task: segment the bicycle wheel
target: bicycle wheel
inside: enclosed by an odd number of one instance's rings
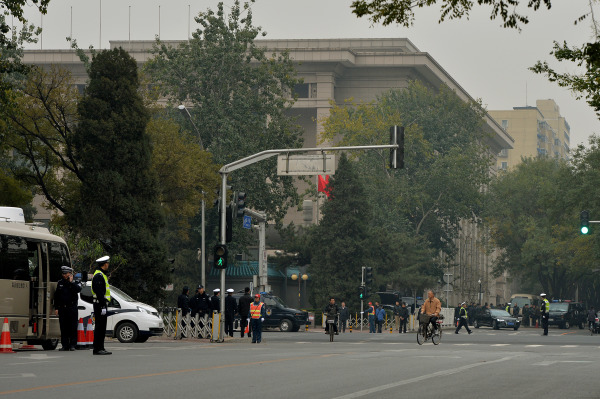
[[[330,326],[330,342],[333,342],[334,338],[334,330],[333,326]]]
[[[441,328],[439,328],[433,333],[432,337],[432,341],[434,345],[438,345],[439,344],[441,340],[442,332]]]
[[[425,341],[424,330],[422,327],[419,327],[418,331],[417,329],[417,341],[419,345],[422,345]]]

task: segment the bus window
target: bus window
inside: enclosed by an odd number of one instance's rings
[[[0,237],[0,279],[23,280],[29,280],[29,264],[27,256],[27,244],[24,238],[4,235]]]
[[[62,275],[61,272],[61,266],[67,266],[71,267],[71,263],[69,257],[67,248],[63,243],[53,242],[49,243],[50,251],[50,281],[55,282],[59,281]]]

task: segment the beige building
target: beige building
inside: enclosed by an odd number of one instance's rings
[[[473,100],[471,96],[440,66],[430,54],[420,51],[410,40],[403,38],[382,39],[322,39],[300,40],[261,40],[256,42],[271,52],[288,50],[296,65],[299,77],[303,78],[304,83],[295,89],[299,96],[291,111],[297,118],[304,131],[304,146],[316,148],[318,134],[322,128],[318,120],[329,115],[332,100],[338,104],[343,104],[345,99],[352,98],[358,102],[369,102],[387,90],[407,87],[410,81],[417,80],[434,90],[445,84],[465,101]],[[458,258],[448,265],[446,274],[452,274],[453,290],[439,296],[454,305],[463,300],[476,301],[481,290],[483,302],[506,301],[505,277],[491,278],[491,265],[494,255],[487,255],[483,247],[480,227],[464,223],[462,236],[457,243],[460,249]],[[72,50],[27,50],[25,54],[25,62],[38,65],[61,64],[72,71],[77,84],[83,86],[87,79],[83,65]],[[484,128],[490,135],[487,143],[492,153],[497,154],[513,145],[513,138],[488,114],[484,114]],[[123,47],[137,60],[140,66],[151,57],[149,52],[155,41],[112,41],[111,48]],[[318,212],[303,212],[291,211],[286,219],[286,223],[293,222],[297,225],[317,222]],[[438,293],[450,286],[439,284]],[[318,202],[317,197],[307,201]],[[489,173],[496,173],[494,168]]]
[[[497,170],[508,170],[520,163],[523,157],[546,156],[557,159],[569,159],[570,145],[570,127],[565,117],[561,116],[559,107],[552,99],[535,101],[537,106],[515,107],[511,110],[496,110],[488,112],[514,140],[513,149],[503,149],[498,153]]]

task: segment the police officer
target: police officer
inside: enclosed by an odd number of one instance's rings
[[[253,301],[250,295],[250,288],[245,286],[244,295],[239,299],[238,308],[238,312],[240,316],[241,320],[241,326],[240,324],[241,332],[241,336],[243,339],[244,335],[246,326],[250,324],[249,321],[248,315],[250,311],[250,306]],[[249,339],[251,336],[251,330],[249,327],[248,335]]]
[[[250,318],[252,333],[252,343],[260,343],[262,336],[262,323],[264,320],[265,312],[265,308],[264,303],[260,302],[260,295],[256,294],[254,297],[254,301],[250,304],[250,311],[248,317]]]
[[[549,310],[549,302],[546,298],[546,294],[541,292],[540,296],[542,297],[542,301],[540,307],[541,316],[543,329],[544,329],[543,335],[546,336],[548,335]]]
[[[74,351],[77,344],[77,331],[78,311],[77,307],[78,301],[78,294],[82,289],[80,281],[73,281],[73,269],[67,266],[61,266],[62,278],[58,281],[54,298],[55,313],[59,318],[59,322],[61,333],[61,341],[62,347],[59,351]]]
[[[177,301],[177,306],[181,311],[181,323],[180,321],[182,333],[180,337],[182,339],[186,337],[183,332],[185,329],[185,317],[190,311],[190,303],[188,295],[189,293],[189,288],[185,285],[182,290],[182,294],[179,295]]]
[[[464,326],[470,335],[473,331],[469,329],[468,322],[468,313],[466,308],[466,304],[464,301],[461,305],[459,312],[459,323],[455,331],[455,334],[459,334],[459,330]]]
[[[232,295],[235,290],[231,289],[227,289],[227,295],[225,299],[225,334],[233,338],[233,326],[236,310],[237,312],[237,303],[236,299]]]
[[[107,319],[107,310],[108,304],[111,298],[110,293],[110,287],[108,283],[108,278],[106,274],[109,266],[110,256],[104,256],[96,260],[97,265],[97,269],[94,274],[92,280],[93,305],[95,321],[95,327],[93,347],[93,355],[109,355],[113,352],[106,351],[104,347],[104,342],[106,333]]]
[[[211,307],[213,311],[216,311],[220,313],[220,290],[221,289],[217,288],[213,290],[213,296],[209,299],[211,299]]]

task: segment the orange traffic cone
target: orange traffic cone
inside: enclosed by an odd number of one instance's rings
[[[77,335],[77,343],[76,348],[79,349],[87,349],[87,345],[83,324],[83,320],[81,317],[79,320]]]
[[[94,329],[93,324],[91,319],[92,318],[88,319],[88,323],[87,327],[86,336],[87,345],[88,349],[92,347],[93,347],[94,335]]]
[[[8,318],[5,318],[4,321],[0,338],[0,353],[15,353],[12,349],[12,345],[10,336],[10,332],[9,327]]]
[[[244,333],[247,334],[249,333],[249,324],[247,324],[244,330]]]

